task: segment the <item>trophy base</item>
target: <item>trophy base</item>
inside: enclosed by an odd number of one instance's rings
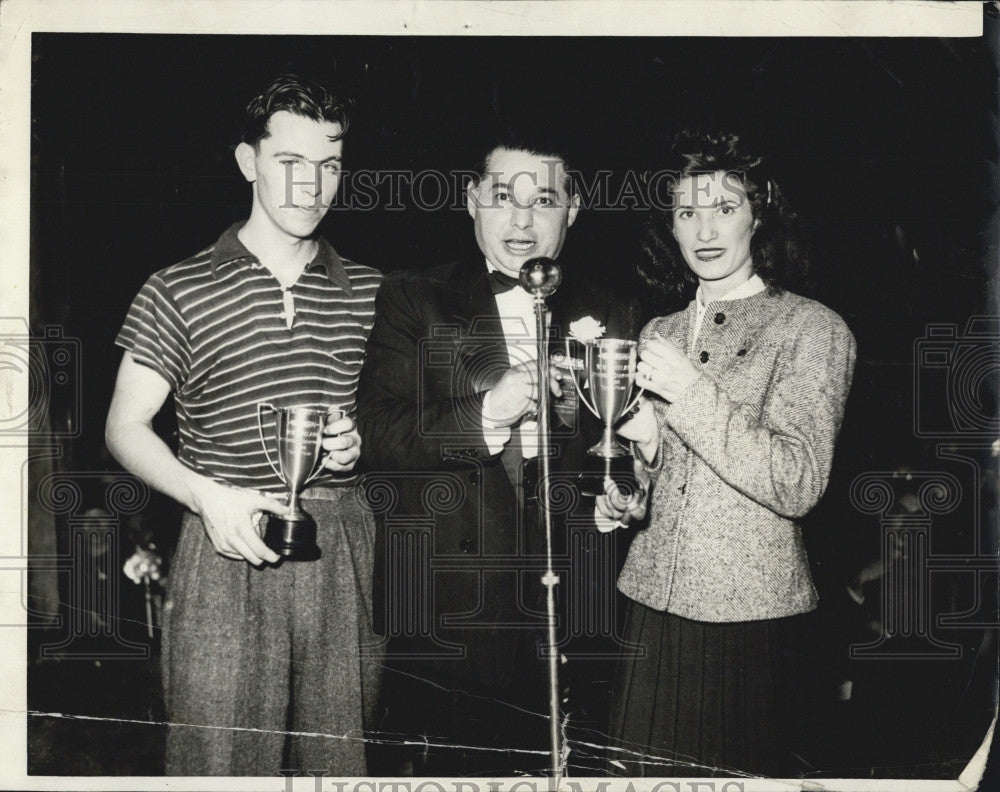
[[[577,480],[577,484],[580,494],[585,497],[593,497],[606,494],[608,478],[616,481],[634,477],[633,468],[633,462],[631,457],[621,457],[606,459],[595,455],[584,458]]]
[[[263,541],[271,549],[285,560],[292,561],[315,561],[321,557],[321,551],[316,542],[317,528],[315,521],[308,515],[303,514],[301,519],[293,520],[271,515],[268,519]]]
[[[587,454],[591,456],[598,457],[605,459],[614,459],[626,457],[631,457],[631,451],[614,439],[610,443],[604,442],[600,442],[588,449]]]

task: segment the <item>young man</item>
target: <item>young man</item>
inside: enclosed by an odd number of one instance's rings
[[[464,260],[387,278],[376,301],[376,316],[359,385],[359,422],[366,468],[378,471],[365,481],[379,524],[376,545],[376,622],[389,639],[381,731],[424,743],[411,758],[415,775],[501,775],[544,771],[549,765],[547,666],[539,646],[545,639],[544,536],[539,527],[536,493],[537,424],[533,419],[538,395],[534,381],[535,327],[532,296],[516,283],[522,263],[539,256],[557,258],[579,210],[564,160],[558,155],[513,142],[489,151],[477,181],[468,185],[467,200],[478,249]],[[589,316],[605,325],[610,337],[635,338],[637,315],[566,268],[562,287],[548,299],[552,328],[565,338],[570,322]],[[554,477],[566,495],[564,472],[581,470],[583,452],[600,435],[595,421],[581,432],[566,432],[555,441]]]
[[[379,675],[369,617],[373,523],[354,495],[350,474],[359,456],[360,438],[351,417],[365,339],[371,326],[379,272],[341,258],[316,231],[337,190],[347,118],[344,103],[320,85],[283,74],[250,102],[235,162],[253,190],[250,218],[227,229],[217,242],[191,258],[152,275],[134,301],[116,343],[125,349],[105,430],[108,447],[125,468],[188,507],[171,570],[163,633],[163,681],[168,720],[166,770],[177,775],[272,775],[289,766],[341,775],[365,775],[363,719],[374,700]],[[285,486],[270,466],[258,432],[258,404],[339,409],[345,417],[326,421],[324,472],[302,495],[302,508],[316,520],[322,557],[318,561],[284,562],[261,538],[267,514],[283,515]],[[170,393],[175,399],[180,438],[177,458],[151,429],[151,421]],[[264,432],[271,458],[276,454],[270,422]]]

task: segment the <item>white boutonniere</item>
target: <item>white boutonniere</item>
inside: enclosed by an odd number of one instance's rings
[[[605,334],[606,328],[594,318],[588,315],[570,323],[565,341],[565,355],[561,353],[554,353],[551,360],[556,367],[580,373],[584,370],[585,365],[583,360],[572,355],[573,346],[569,344],[571,340],[583,344],[595,341]],[[583,349],[577,348],[578,353]]]
[[[581,342],[594,341],[603,336],[607,329],[599,322],[591,316],[587,315],[569,324],[569,336]]]

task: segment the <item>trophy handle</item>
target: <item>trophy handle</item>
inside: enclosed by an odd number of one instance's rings
[[[645,391],[645,388],[639,388],[627,405],[622,411],[623,416],[634,408]]]
[[[329,458],[330,454],[320,455],[319,465],[302,484],[301,489],[303,489],[307,486],[326,470],[325,463],[328,458]]]
[[[590,410],[595,417],[601,418],[593,402],[588,400],[584,394],[581,379],[571,368],[571,372],[573,372],[574,382],[577,392],[578,399]],[[591,342],[577,341],[584,347],[586,357],[591,354],[592,346]],[[570,352],[569,340],[567,337],[564,341],[566,349],[566,357],[567,361],[572,361],[572,356]],[[589,368],[589,361],[585,357],[584,364],[584,372]]]
[[[277,413],[277,409],[270,403],[258,403],[257,408],[257,419],[259,435],[264,451],[265,455],[270,466],[280,480],[284,482],[284,478],[275,464],[271,459],[267,444],[264,437],[262,425],[262,414],[266,410]]]

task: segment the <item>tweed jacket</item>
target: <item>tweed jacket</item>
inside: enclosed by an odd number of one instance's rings
[[[651,472],[650,527],[636,535],[619,579],[618,588],[634,601],[687,618],[709,622],[747,621],[787,616],[812,610],[818,604],[799,527],[795,521],[815,505],[826,488],[834,449],[854,369],[857,344],[841,317],[821,304],[791,293],[764,291],[746,298],[709,302],[696,342],[691,344],[697,308],[693,301],[686,310],[650,321],[641,333],[640,344],[658,332],[686,351],[701,373],[672,404],[653,396],[661,443]]]

